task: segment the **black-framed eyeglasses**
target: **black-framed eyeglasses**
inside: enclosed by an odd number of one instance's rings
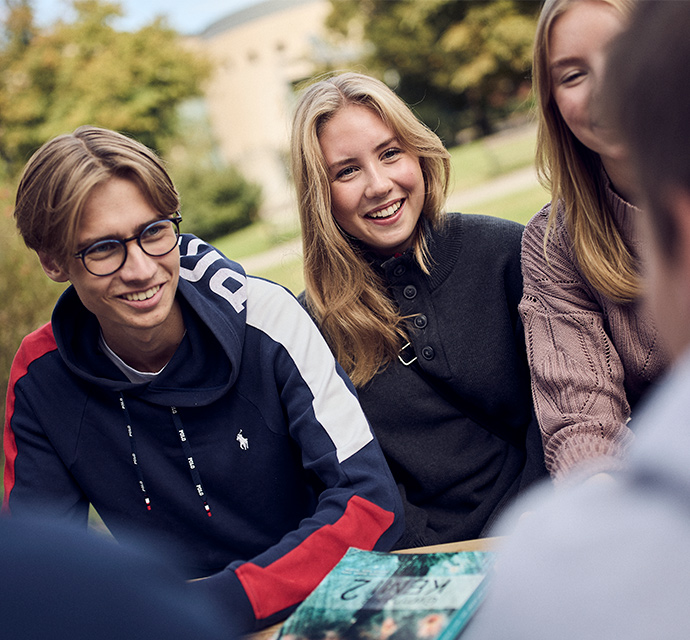
[[[179,226],[182,218],[178,211],[175,217],[158,220],[146,226],[139,234],[123,239],[106,239],[96,242],[73,256],[80,259],[88,272],[96,276],[108,276],[116,272],[125,264],[127,257],[127,244],[135,240],[143,252],[152,257],[161,257],[171,252],[177,245],[180,233]]]

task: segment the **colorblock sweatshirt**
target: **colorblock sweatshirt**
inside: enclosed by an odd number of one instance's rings
[[[400,496],[351,384],[306,313],[291,293],[273,283],[246,275],[241,267],[193,236],[181,236],[181,266],[178,296],[187,332],[172,359],[155,380],[141,384],[131,383],[99,348],[100,326],[70,287],[57,302],[51,322],[24,338],[11,369],[5,426],[5,510],[15,514],[43,514],[86,525],[90,502],[116,537],[140,536],[164,549],[189,578],[206,578],[193,583],[227,609],[242,632],[270,624],[289,613],[318,583],[349,547],[389,550],[403,531]]]

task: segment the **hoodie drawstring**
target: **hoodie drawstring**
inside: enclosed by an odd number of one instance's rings
[[[200,475],[193,458],[191,447],[186,437],[181,420],[176,407],[172,406],[171,409],[173,421],[178,433],[183,449],[185,453],[195,487],[203,503],[204,509],[208,517],[212,517],[211,509],[206,500]],[[136,448],[136,441],[133,434],[132,422],[122,394],[120,394],[120,406],[124,413],[127,425],[127,430],[130,442],[132,460],[136,470],[140,487],[143,494],[147,510],[151,512],[151,501],[144,484],[143,474],[138,459]]]
[[[122,394],[120,394],[120,405],[125,415],[127,425],[127,429],[130,443],[132,460],[137,472],[140,487],[143,494],[147,510],[151,511],[151,502],[144,484],[143,474],[139,465],[136,448],[136,442],[133,435],[130,416],[124,401]]]
[[[201,477],[193,459],[191,447],[186,437],[181,420],[177,411],[176,407],[172,406],[171,408],[173,419],[179,435],[189,466],[197,491],[202,500],[206,512],[209,517],[213,517],[210,508],[205,498],[205,493],[201,481]]]

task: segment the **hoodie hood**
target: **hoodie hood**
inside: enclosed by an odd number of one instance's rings
[[[151,382],[131,384],[98,346],[100,327],[96,317],[84,307],[73,287],[69,287],[60,298],[53,313],[52,326],[59,352],[70,370],[85,382],[120,393],[125,392],[157,405],[186,407],[208,405],[224,395],[235,382],[239,371],[246,324],[246,275],[240,264],[230,262],[214,249],[193,236],[183,235],[180,240],[181,259],[180,276],[177,294],[187,332],[173,357],[163,371]],[[219,295],[231,304],[221,307],[216,303]],[[189,282],[198,282],[194,287]]]

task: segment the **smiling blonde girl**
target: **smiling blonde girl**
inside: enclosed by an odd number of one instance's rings
[[[383,82],[361,74],[342,73],[311,85],[301,94],[293,121],[292,167],[298,198],[302,230],[306,289],[301,298],[356,387],[358,395],[398,484],[405,505],[406,533],[396,546],[411,547],[478,537],[513,496],[543,471],[543,453],[532,409],[523,334],[517,308],[522,291],[519,257],[522,226],[503,219],[447,213],[443,210],[449,175],[449,156],[442,143]]]

